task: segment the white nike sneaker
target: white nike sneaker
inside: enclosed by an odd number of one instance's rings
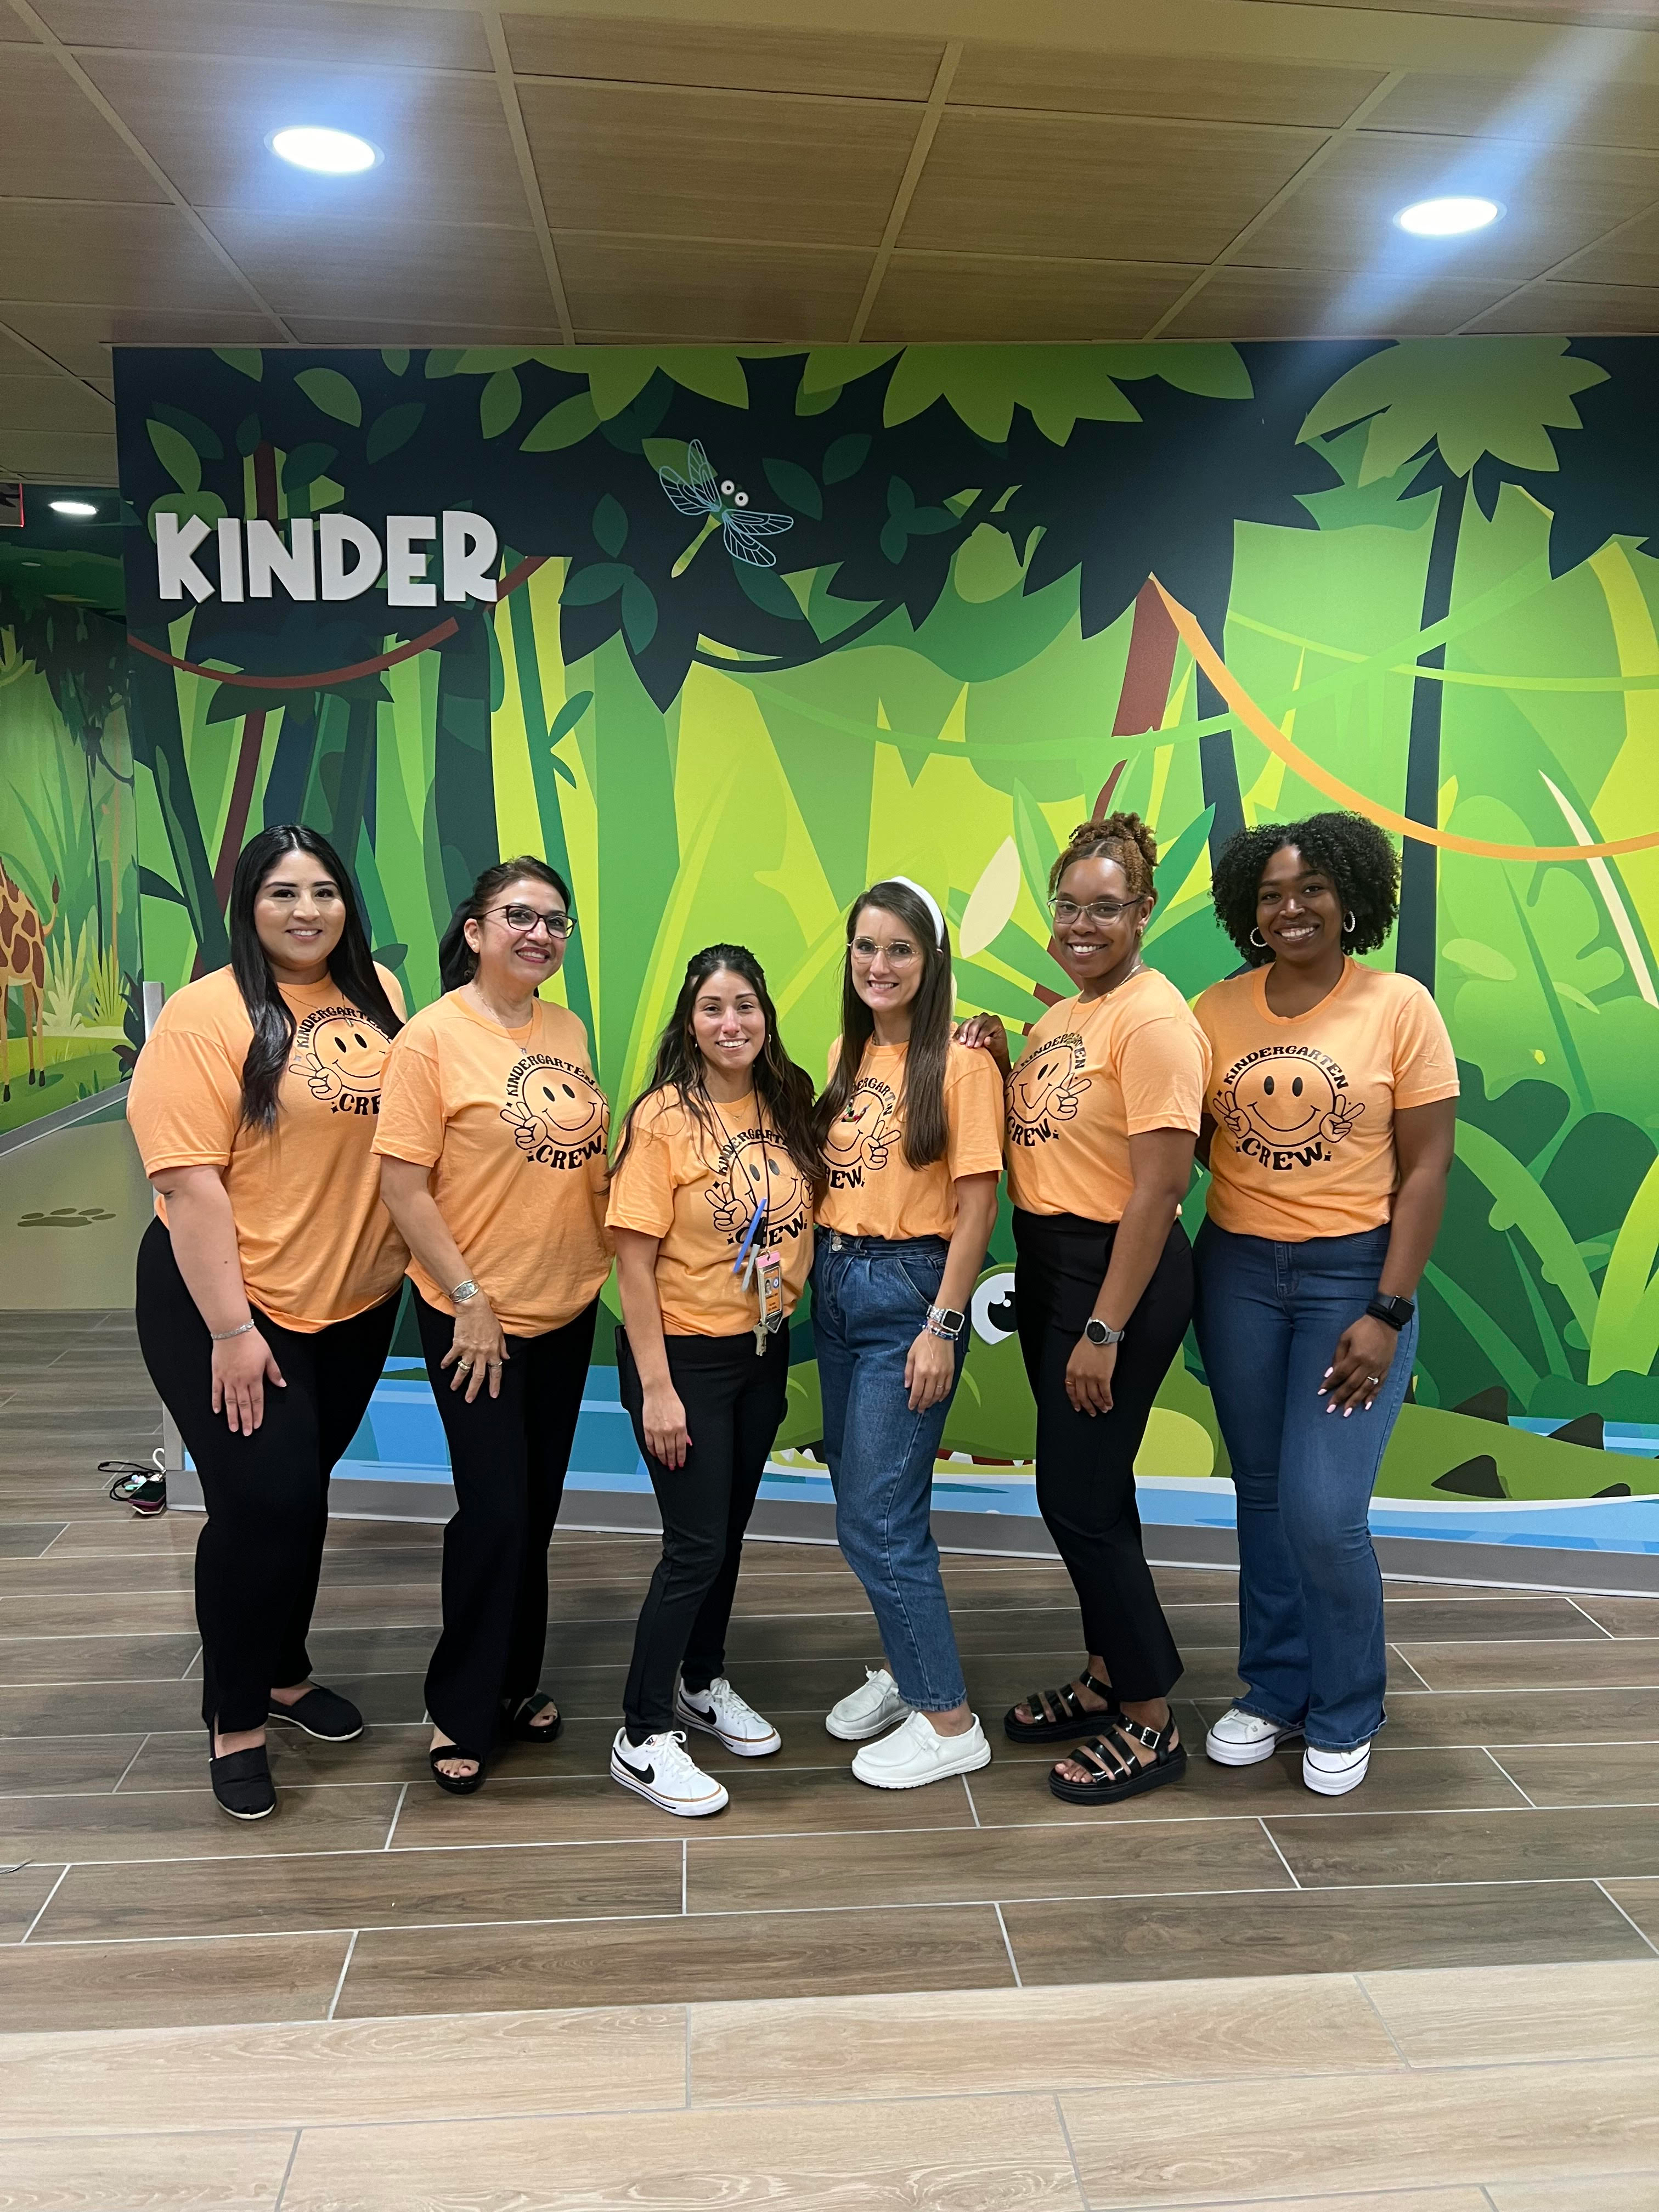
[[[918,1787],[937,1780],[979,1770],[990,1763],[991,1751],[976,1716],[967,1730],[953,1736],[939,1734],[925,1714],[913,1711],[903,1723],[879,1741],[866,1744],[854,1759],[851,1771],[855,1778],[873,1787],[897,1790]]]
[[[1327,1796],[1341,1796],[1358,1788],[1366,1778],[1370,1745],[1370,1741],[1350,1749],[1336,1751],[1305,1747],[1303,1765],[1303,1778],[1309,1790]]]
[[[630,1744],[625,1729],[617,1732],[611,1754],[611,1778],[665,1812],[682,1817],[702,1817],[717,1813],[728,1804],[728,1793],[722,1784],[701,1771],[686,1750],[684,1731],[664,1731],[650,1736],[642,1746]]]
[[[715,1735],[726,1750],[738,1756],[757,1758],[776,1753],[781,1747],[781,1736],[774,1725],[752,1708],[736,1691],[725,1675],[715,1677],[705,1692],[691,1692],[681,1683],[677,1686],[675,1714],[687,1727]]]
[[[1272,1758],[1282,1741],[1301,1735],[1300,1728],[1268,1720],[1234,1706],[1208,1729],[1205,1748],[1211,1761],[1236,1768],[1261,1763]]]
[[[884,1669],[866,1669],[866,1684],[837,1702],[827,1715],[824,1724],[829,1734],[841,1741],[862,1741],[883,1733],[912,1710],[900,1694],[892,1675]]]

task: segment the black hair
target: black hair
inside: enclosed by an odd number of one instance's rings
[[[285,854],[301,851],[321,864],[340,891],[343,912],[342,935],[328,961],[329,979],[340,995],[372,1018],[390,1039],[403,1027],[374,965],[354,884],[335,848],[318,833],[299,823],[266,827],[246,844],[237,860],[229,902],[228,925],[232,969],[254,1032],[241,1069],[241,1121],[247,1127],[269,1131],[276,1124],[278,1090],[295,1035],[295,1018],[283,996],[256,927],[255,905],[264,881]]]
[[[764,1121],[779,1138],[816,1197],[821,1195],[825,1179],[821,1152],[812,1129],[813,1085],[809,1074],[792,1060],[781,1041],[775,1009],[761,964],[745,946],[717,943],[692,955],[673,1008],[659,1038],[651,1079],[627,1110],[611,1171],[619,1168],[631,1142],[635,1115],[647,1101],[672,1087],[718,1149],[724,1139],[711,1109],[703,1059],[696,1042],[693,1018],[697,998],[712,975],[725,969],[741,976],[754,991],[765,1018],[765,1040],[750,1070]]]
[[[843,966],[840,1053],[816,1110],[815,1127],[821,1147],[831,1125],[845,1109],[857,1084],[864,1055],[874,1032],[873,1013],[855,990],[850,951],[860,914],[872,906],[896,915],[921,951],[924,973],[911,1006],[911,1024],[903,1084],[903,1156],[912,1169],[923,1168],[944,1158],[949,1136],[943,1090],[952,1027],[954,986],[948,942],[941,946],[934,915],[910,885],[884,878],[862,892],[848,909],[846,924],[848,950]]]
[[[1393,846],[1379,825],[1351,811],[1328,811],[1288,823],[1264,823],[1237,833],[1223,848],[1212,868],[1212,896],[1218,920],[1248,965],[1261,966],[1273,959],[1271,949],[1253,942],[1261,880],[1273,854],[1290,847],[1297,849],[1310,869],[1330,877],[1345,915],[1352,915],[1355,927],[1344,939],[1345,950],[1356,955],[1375,950],[1386,941],[1398,912],[1400,863]]]
[[[466,941],[465,927],[468,920],[480,921],[512,883],[526,878],[538,881],[557,891],[568,912],[571,902],[569,889],[560,873],[543,860],[521,854],[485,869],[477,878],[469,895],[457,905],[439,946],[440,977],[444,992],[454,991],[471,981],[477,971],[478,956]]]
[[[1154,876],[1158,856],[1157,842],[1151,830],[1137,813],[1119,811],[1100,820],[1093,819],[1078,825],[1051,867],[1048,882],[1050,897],[1057,894],[1066,872],[1077,862],[1101,857],[1118,863],[1127,878],[1130,899],[1157,899]]]

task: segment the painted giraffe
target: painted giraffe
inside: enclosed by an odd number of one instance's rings
[[[21,989],[29,1085],[45,1079],[36,1072],[37,1043],[40,1030],[45,978],[45,941],[56,924],[60,888],[56,876],[52,883],[52,921],[44,926],[34,905],[0,860],[0,1103],[9,1102],[9,991],[15,985]]]

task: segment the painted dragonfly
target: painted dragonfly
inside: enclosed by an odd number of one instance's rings
[[[732,558],[756,567],[775,567],[775,555],[763,541],[793,528],[793,516],[750,509],[748,494],[728,478],[717,480],[701,440],[693,440],[688,448],[689,479],[666,465],[658,471],[659,481],[671,502],[682,514],[704,516],[703,527],[675,562],[670,574],[678,578],[718,525],[722,527],[725,549]]]

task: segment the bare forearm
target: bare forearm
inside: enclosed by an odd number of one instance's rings
[[[1093,1309],[1095,1316],[1117,1329],[1125,1328],[1155,1272],[1176,1214],[1180,1197],[1170,1187],[1136,1183],[1115,1233],[1109,1267]]]
[[[1443,1169],[1428,1166],[1407,1175],[1395,1195],[1389,1243],[1378,1287],[1383,1296],[1413,1298],[1437,1239],[1444,1208],[1446,1180]]]
[[[996,1218],[996,1177],[963,1178],[957,1187],[957,1216],[942,1279],[939,1303],[945,1307],[965,1312]]]
[[[240,1328],[252,1317],[240,1264],[237,1235],[228,1195],[216,1172],[162,1190],[167,1210],[167,1226],[179,1269],[209,1332],[219,1335]]]
[[[396,1228],[415,1257],[436,1283],[448,1290],[467,1279],[471,1271],[425,1181],[426,1171],[408,1163],[382,1163],[381,1197]]]
[[[651,1388],[671,1382],[662,1318],[654,1273],[654,1254],[631,1249],[631,1232],[618,1231],[617,1284],[629,1349],[642,1384]]]

